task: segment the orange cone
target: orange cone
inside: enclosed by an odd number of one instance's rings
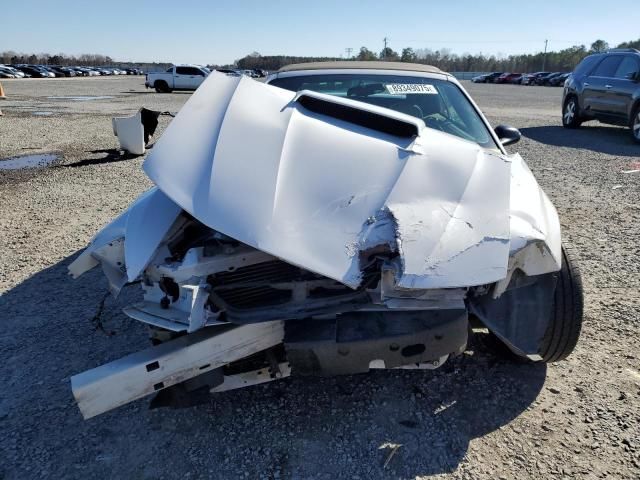
[[[6,99],[5,93],[1,83],[0,84],[0,99]],[[0,116],[3,116],[3,114],[1,110],[0,111]]]

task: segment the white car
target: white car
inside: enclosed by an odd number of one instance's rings
[[[562,247],[558,214],[521,157],[503,148],[521,138],[518,130],[500,125],[494,130],[455,78],[433,67],[395,62],[339,62],[287,66],[260,83],[246,77],[213,73],[187,102],[155,145],[142,168],[156,185],[101,231],[69,268],[74,278],[100,264],[115,295],[129,283],[139,282],[145,299],[124,309],[127,315],[148,325],[156,346],[72,377],[72,390],[86,419],[155,391],[162,400],[204,391],[218,392],[293,375],[328,375],[362,373],[374,368],[435,368],[466,349],[471,324],[478,321],[514,353],[534,361],[552,362],[565,358],[576,346],[582,323],[582,293],[580,276],[570,251]]]
[[[7,65],[0,65],[0,70],[8,74],[9,75],[13,75],[14,78],[24,78],[25,76],[24,72],[23,72],[12,67]]]
[[[174,90],[196,90],[210,73],[208,68],[196,65],[180,65],[170,67],[165,73],[148,73],[145,78],[145,84],[146,88],[153,88],[160,93],[169,93]]]
[[[100,73],[97,71],[87,67],[77,67],[76,70],[83,72],[84,76],[100,76]]]

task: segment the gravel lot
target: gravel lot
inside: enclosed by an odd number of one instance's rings
[[[0,246],[0,318],[3,328],[0,334],[0,479],[51,478],[361,478],[409,478],[434,476],[440,478],[640,478],[640,229],[640,174],[620,172],[640,168],[640,147],[632,144],[628,130],[592,123],[574,132],[561,128],[559,109],[561,89],[494,85],[465,85],[492,122],[520,127],[524,139],[510,149],[521,153],[559,210],[565,239],[576,247],[585,285],[585,328],[576,352],[565,362],[553,365],[509,363],[494,356],[477,340],[464,355],[435,371],[380,371],[365,375],[325,379],[291,379],[214,396],[207,405],[184,410],[148,410],[148,398],[85,422],[74,404],[68,377],[149,345],[142,326],[120,314],[120,308],[139,293],[132,286],[116,301],[108,299],[103,317],[106,334],[98,330],[93,319],[107,283],[97,269],[76,282],[66,276],[66,267],[94,234],[151,184],[140,170],[142,160],[119,157],[110,117],[134,112],[140,107],[176,112],[189,97],[188,93],[160,94],[144,89],[142,77],[2,81],[9,99],[0,103],[0,159],[24,153],[58,152],[62,159],[48,168],[0,172]],[[53,97],[108,96],[101,99],[57,98]],[[159,135],[170,120],[161,116]]]

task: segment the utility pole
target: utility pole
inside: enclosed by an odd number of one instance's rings
[[[545,39],[545,46],[544,50],[543,59],[542,71],[545,71],[546,63],[546,57],[548,41],[549,40]]]
[[[383,41],[384,43],[383,56],[382,60],[386,59],[387,49],[388,38],[386,37],[384,37]]]
[[[344,48],[347,55],[347,59],[351,59],[352,58],[352,54],[353,48],[350,47]]]

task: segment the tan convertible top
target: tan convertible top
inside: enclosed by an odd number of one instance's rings
[[[446,73],[433,66],[414,63],[375,61],[329,61],[327,62],[316,62],[293,64],[282,67],[278,72],[284,72],[306,70],[346,69],[369,69],[392,70],[396,70],[420,72],[445,74]]]

